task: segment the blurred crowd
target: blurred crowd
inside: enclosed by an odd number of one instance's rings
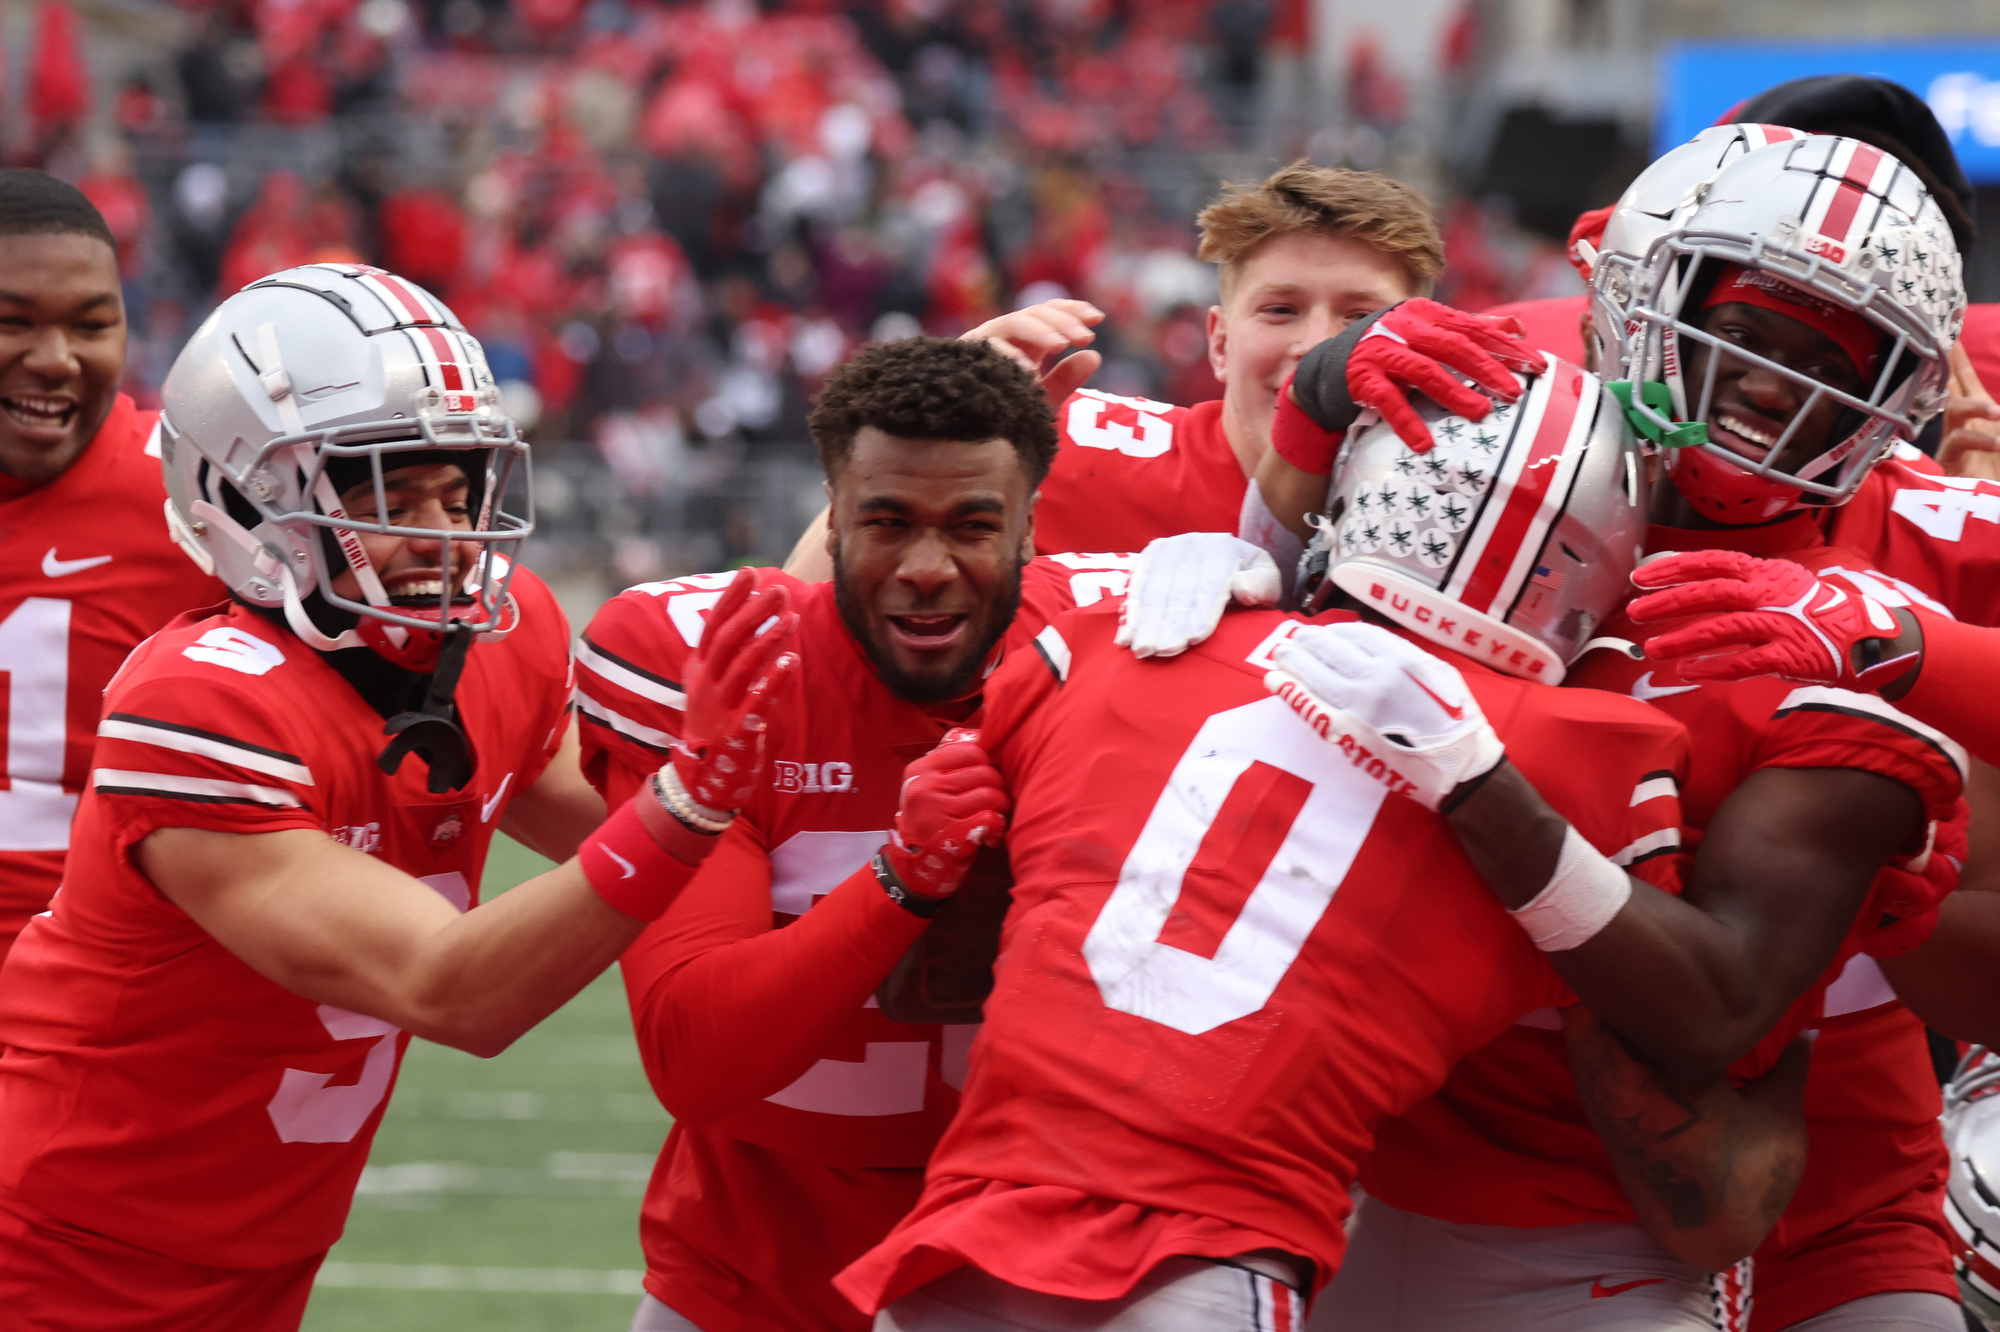
[[[116,90],[114,132],[84,131],[91,97],[75,16],[57,0],[36,11],[31,157],[89,192],[120,237],[135,335],[132,390],[149,399],[187,333],[219,296],[273,269],[329,256],[374,261],[439,291],[483,341],[510,408],[551,465],[602,461],[626,507],[713,490],[747,458],[800,455],[806,406],[820,379],[861,339],[961,331],[1000,310],[1061,294],[1086,297],[1108,313],[1099,388],[1186,403],[1220,395],[1205,360],[1204,313],[1213,296],[1213,273],[1193,258],[1193,212],[1234,162],[1260,175],[1271,157],[1309,147],[1259,141],[1260,94],[1273,61],[1298,60],[1307,39],[1307,0],[273,0],[180,0],[181,47]],[[1490,210],[1466,203],[1452,220],[1455,295],[1471,306],[1528,295],[1564,278],[1553,246],[1524,241]],[[628,528],[701,527],[701,549],[675,552],[650,538],[621,547],[621,575],[770,554],[786,519],[727,504],[712,513],[626,522]]]

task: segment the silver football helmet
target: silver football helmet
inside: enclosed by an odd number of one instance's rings
[[[1627,189],[1606,227],[1591,276],[1595,327],[1612,377],[1630,384],[1630,410],[1641,433],[1667,446],[1669,473],[1692,502],[1710,517],[1737,523],[1766,521],[1803,504],[1841,504],[1899,440],[1910,440],[1945,403],[1950,353],[1963,321],[1966,301],[1960,256],[1943,213],[1908,167],[1865,142],[1768,126],[1735,125],[1712,128],[1654,164]],[[1883,350],[1871,384],[1860,394],[1846,393],[1696,327],[1701,304],[1729,265],[1752,271],[1757,284],[1801,307],[1855,314],[1880,333]],[[1782,432],[1754,458],[1708,438],[1717,369],[1727,355],[1791,382],[1806,396]],[[1794,440],[1797,431],[1820,400],[1846,408],[1828,441]],[[1699,384],[1684,377],[1690,339],[1708,347],[1707,371]]]
[[[513,562],[504,556],[534,530],[527,481],[528,449],[505,414],[480,345],[439,300],[395,275],[362,265],[326,263],[285,270],[260,280],[225,300],[191,337],[167,376],[158,442],[165,472],[168,528],[188,555],[250,605],[281,609],[291,629],[321,651],[365,645],[413,669],[428,669],[445,630],[457,626],[488,636],[506,633],[515,618],[507,594]],[[463,465],[474,515],[471,531],[444,531],[390,524],[383,477],[403,459],[432,461],[441,452]],[[357,537],[361,532],[442,541],[442,568],[455,571],[454,544],[469,544],[475,551],[463,580],[448,573],[435,606],[393,603]],[[380,521],[357,520],[343,509],[341,491],[372,478]],[[354,627],[323,628],[310,613],[315,593],[319,604],[354,617]],[[361,598],[336,593],[333,579],[351,570]],[[519,517],[503,508],[512,482],[528,508]]]
[[[1955,1266],[1963,1303],[1968,1313],[1990,1332],[2000,1332],[2000,1094],[2000,1055],[1976,1045],[1967,1053],[1944,1091],[1943,1131],[1950,1158],[1945,1214],[1960,1244]]]
[[[1412,403],[1431,428],[1433,448],[1417,454],[1372,413],[1356,423],[1336,466],[1329,503],[1300,568],[1301,608],[1314,613],[1328,604],[1335,589],[1434,642],[1512,675],[1557,684],[1595,631],[1626,599],[1645,535],[1647,485],[1637,442],[1616,400],[1593,375],[1551,357],[1545,372],[1524,381],[1525,394],[1514,404],[1497,403],[1483,422],[1455,416],[1420,396]]]

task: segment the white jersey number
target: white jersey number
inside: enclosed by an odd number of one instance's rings
[[[68,599],[28,597],[0,622],[0,671],[7,679],[5,724],[7,789],[0,792],[0,850],[62,850],[69,845],[69,826],[78,798],[61,790],[67,743],[67,691],[72,604]]]
[[[1119,880],[1082,947],[1090,971],[1107,1006],[1195,1035],[1260,1011],[1296,960],[1369,834],[1388,791],[1338,755],[1280,700],[1271,697],[1210,716],[1176,765],[1121,869]]]
[[[1049,558],[1075,571],[1069,579],[1069,588],[1075,604],[1079,608],[1092,605],[1108,596],[1123,596],[1128,588],[1135,556],[1120,554],[1057,553]]]
[[[1918,488],[1898,489],[1891,502],[1891,510],[1937,540],[1956,542],[1961,540],[1967,517],[2000,524],[2000,494],[1979,490],[1977,479],[1940,477],[1933,480],[1947,489],[1935,491]]]
[[[1072,398],[1066,416],[1066,433],[1078,446],[1118,452],[1136,458],[1152,458],[1165,454],[1172,446],[1173,424],[1164,414],[1172,410],[1170,405],[1146,399],[1133,398],[1081,390]],[[1135,414],[1136,424],[1104,419],[1111,407],[1125,407]]]
[[[334,1041],[373,1039],[356,1083],[328,1087],[333,1074],[285,1068],[279,1088],[266,1109],[281,1142],[343,1143],[352,1141],[390,1092],[395,1066],[399,1028],[387,1021],[323,1004],[316,1009],[320,1022]],[[454,872],[423,877],[422,881],[463,912],[469,906],[470,888],[462,874]]]

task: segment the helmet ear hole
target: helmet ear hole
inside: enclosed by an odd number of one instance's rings
[[[217,487],[224,511],[246,531],[253,531],[264,521],[255,508],[234,485],[224,480]]]

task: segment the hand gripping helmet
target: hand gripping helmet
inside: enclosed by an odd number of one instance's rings
[[[1965,1056],[1944,1092],[1943,1132],[1950,1157],[1945,1213],[1959,1243],[1955,1266],[1964,1307],[1989,1332],[2000,1332],[2000,1094],[2000,1055],[1976,1045]]]
[[[1593,375],[1552,358],[1515,404],[1500,404],[1480,423],[1450,414],[1422,397],[1412,403],[1430,426],[1434,447],[1417,455],[1383,422],[1358,422],[1337,463],[1328,511],[1302,562],[1299,583],[1303,609],[1316,613],[1339,588],[1364,606],[1440,645],[1513,675],[1557,685],[1595,631],[1626,599],[1646,528],[1646,485],[1639,449],[1617,402]]]
[[[513,563],[500,553],[532,533],[532,517],[508,514],[501,506],[517,467],[525,489],[528,450],[503,412],[480,345],[440,301],[390,273],[360,265],[327,263],[271,274],[225,300],[196,331],[166,377],[159,440],[168,494],[166,516],[172,535],[193,560],[252,606],[280,609],[295,634],[321,652],[365,645],[410,670],[431,671],[449,631],[499,636],[516,618],[506,593]],[[460,462],[468,482],[473,529],[445,531],[391,524],[383,474],[409,462]],[[356,535],[360,532],[440,541],[445,579],[435,605],[395,605]],[[360,520],[347,514],[339,496],[354,485],[373,480],[378,521]],[[454,547],[463,544],[474,551],[466,576],[455,578]],[[335,592],[334,578],[352,571],[360,600]]]
[[[1639,432],[1666,447],[1668,474],[1690,502],[1711,519],[1738,524],[1768,521],[1795,507],[1844,503],[1898,440],[1910,440],[1945,402],[1949,359],[1966,310],[1960,256],[1943,213],[1907,166],[1856,139],[1804,134],[1777,126],[1733,125],[1711,128],[1653,164],[1628,188],[1607,225],[1592,266],[1593,324]],[[1724,276],[1752,303],[1789,311],[1806,322],[1852,328],[1880,344],[1869,384],[1859,395],[1845,393],[1700,329],[1694,321]],[[1725,354],[1790,382],[1803,394],[1800,408],[1761,457],[1748,457],[1707,438],[1717,370]],[[1794,438],[1821,400],[1843,407],[1827,441]],[[1689,340],[1708,347],[1707,371],[1698,384],[1685,378]]]

